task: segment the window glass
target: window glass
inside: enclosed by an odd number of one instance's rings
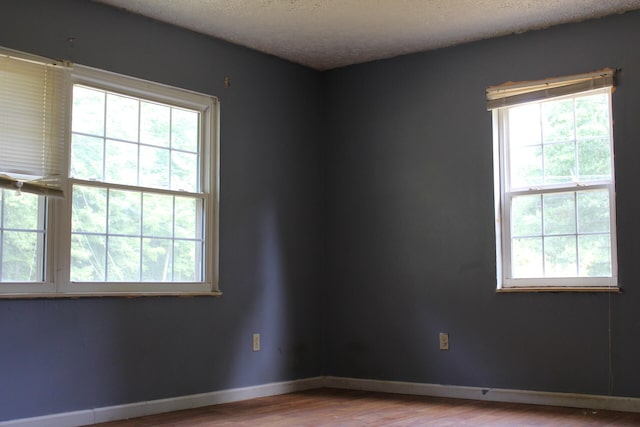
[[[588,278],[612,278],[615,268],[614,248],[615,234],[612,225],[614,197],[610,103],[610,89],[592,91],[502,108],[497,114],[504,132],[499,139],[502,163],[498,172],[502,177],[499,196],[502,201],[502,215],[506,219],[500,223],[502,245],[500,264],[503,270],[503,286],[526,286],[527,279],[547,279],[542,285],[563,286],[563,279]],[[587,285],[598,282],[583,282]]]
[[[200,165],[200,112],[81,85],[74,85],[71,170],[74,181],[72,188],[73,197],[70,281],[75,282],[202,282],[204,278],[203,261],[205,245],[204,208],[205,198],[199,193],[202,179]],[[90,125],[83,122],[94,119],[98,122]]]
[[[73,108],[71,174],[73,178],[128,185],[192,192],[200,192],[200,116],[199,112],[120,95],[80,85],[74,85],[73,92],[74,99]]]
[[[44,282],[45,250],[45,239],[46,235],[45,222],[45,211],[46,201],[44,197],[26,193],[21,193],[15,190],[7,190],[1,189],[0,197],[0,282]]]

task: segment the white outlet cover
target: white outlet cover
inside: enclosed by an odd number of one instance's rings
[[[260,334],[253,334],[252,341],[252,347],[254,352],[256,352],[260,350]]]
[[[449,350],[449,334],[447,333],[440,333],[439,336],[439,346],[440,350]]]

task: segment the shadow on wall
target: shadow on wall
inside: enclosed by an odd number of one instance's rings
[[[241,327],[235,328],[238,332],[235,337],[236,343],[232,356],[233,360],[229,370],[229,384],[236,386],[240,384],[259,384],[282,380],[286,375],[286,357],[282,354],[283,350],[289,348],[289,335],[290,329],[287,324],[289,309],[285,290],[286,276],[283,257],[284,257],[278,214],[274,206],[270,204],[263,210],[257,233],[251,240],[256,242],[255,263],[247,263],[256,266],[255,274],[248,275],[256,281],[251,301],[253,303],[236,309],[244,311],[243,316],[239,316]],[[261,346],[260,351],[252,351],[252,335],[256,333],[260,334]]]
[[[223,298],[141,298],[130,300],[97,300],[91,318],[101,320],[88,329],[84,335],[92,351],[84,354],[95,373],[96,388],[90,405],[105,406],[257,385],[286,380],[289,373],[288,359],[283,351],[289,348],[291,330],[287,321],[291,314],[285,290],[287,277],[282,242],[283,237],[276,208],[269,204],[266,208],[254,210],[245,221],[241,219],[237,224],[246,226],[242,233],[235,235],[247,249],[245,253],[238,253],[233,266],[239,270],[232,273],[233,283],[228,283],[229,290],[221,283]],[[252,351],[252,336],[255,332],[261,334],[261,350],[256,352]]]

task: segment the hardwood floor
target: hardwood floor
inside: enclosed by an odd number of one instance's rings
[[[640,413],[630,413],[505,403],[488,402],[332,389],[317,389],[307,391],[144,417],[135,419],[97,424],[101,427],[153,427],[258,426],[278,427],[287,426],[497,426],[640,426]]]

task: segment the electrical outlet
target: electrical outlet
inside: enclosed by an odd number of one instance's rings
[[[254,335],[253,333],[253,351],[255,352],[260,351],[260,335],[259,333],[255,333]]]
[[[447,333],[439,333],[439,346],[440,350],[449,350],[449,334]]]

